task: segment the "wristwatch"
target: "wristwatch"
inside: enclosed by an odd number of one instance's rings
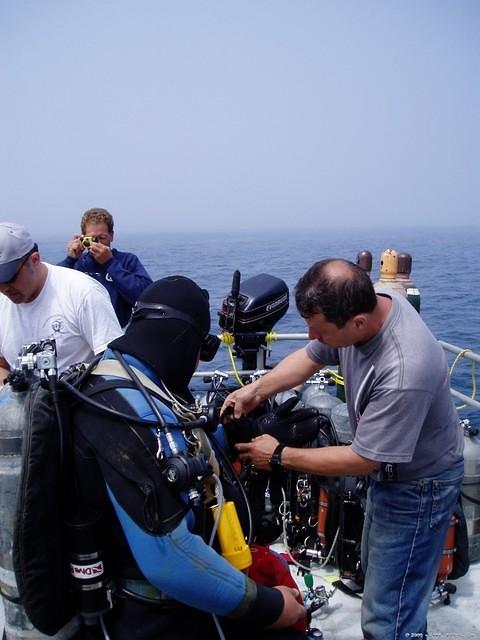
[[[282,444],[278,444],[273,453],[270,459],[269,464],[273,470],[279,470],[283,469],[281,461],[281,456],[284,449],[286,445]]]

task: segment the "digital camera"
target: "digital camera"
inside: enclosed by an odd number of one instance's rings
[[[98,240],[96,236],[81,236],[80,240],[82,244],[82,246],[86,249],[90,249],[92,243],[94,242],[98,242]]]

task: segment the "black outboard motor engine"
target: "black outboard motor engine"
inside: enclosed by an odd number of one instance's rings
[[[240,271],[234,271],[231,293],[224,299],[219,316],[219,325],[226,332],[231,333],[234,337],[234,354],[242,359],[242,369],[247,370],[265,369],[266,355],[266,337],[273,327],[287,312],[289,304],[289,289],[283,280],[268,274],[262,274],[249,278],[240,284]]]

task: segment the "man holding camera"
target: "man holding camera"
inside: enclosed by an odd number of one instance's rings
[[[107,343],[121,334],[121,329],[105,289],[85,275],[42,262],[37,246],[26,229],[22,226],[9,222],[2,222],[0,226],[0,294],[0,366],[0,387],[14,364],[22,346],[43,339],[56,339],[59,371],[63,370],[72,364],[82,361],[89,362],[94,355],[103,351]]]
[[[114,223],[112,215],[105,209],[99,208],[94,208],[86,211],[83,215],[81,221],[81,234],[74,234],[73,238],[67,243],[67,256],[59,265],[86,273],[102,284],[107,290],[121,326],[124,327],[130,319],[131,310],[144,288],[150,284],[152,280],[136,255],[111,248],[114,235]]]

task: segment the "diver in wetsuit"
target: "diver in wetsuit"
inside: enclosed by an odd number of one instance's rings
[[[151,426],[112,416],[83,402],[76,411],[74,422],[75,466],[80,504],[85,513],[102,513],[106,562],[116,585],[113,608],[103,618],[111,640],[137,640],[216,638],[218,633],[212,613],[216,616],[226,638],[296,638],[305,636],[291,627],[305,616],[305,609],[297,600],[299,593],[287,586],[267,587],[255,583],[244,573],[235,568],[205,541],[211,515],[207,513],[202,500],[188,501],[188,487],[173,489],[164,472],[166,462],[176,456],[191,461],[192,433],[185,435],[175,424],[195,418],[194,400],[188,387],[210,328],[209,295],[188,278],[174,276],[152,283],[141,295],[124,335],[111,342],[98,366],[82,385],[82,391],[104,406],[151,421]],[[241,512],[241,497],[235,498],[235,482],[226,482],[224,488]],[[149,388],[150,400],[131,379],[131,369]],[[196,444],[215,466],[208,444],[201,437]],[[167,426],[161,424],[156,411]]]

